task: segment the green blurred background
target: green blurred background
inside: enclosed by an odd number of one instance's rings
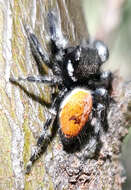
[[[105,41],[105,43],[109,45],[108,46],[110,51],[110,56],[109,60],[105,65],[106,69],[109,69],[113,71],[117,71],[122,76],[125,81],[127,81],[131,80],[131,0],[83,0],[84,10],[86,17],[88,25],[88,29],[91,36]],[[125,171],[127,178],[123,186],[123,190],[131,190],[131,130],[129,130],[129,133],[125,139],[123,145],[122,150],[122,154],[121,159],[125,168]]]

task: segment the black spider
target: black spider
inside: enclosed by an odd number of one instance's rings
[[[64,149],[70,152],[72,152],[78,148],[82,143],[84,134],[88,143],[86,149],[87,153],[94,145],[96,151],[96,147],[99,142],[99,138],[100,134],[107,130],[107,110],[109,106],[110,100],[109,102],[110,97],[109,92],[111,88],[112,74],[109,72],[103,72],[101,69],[102,64],[108,59],[109,55],[108,49],[102,41],[96,40],[92,42],[81,43],[80,45],[73,47],[67,47],[65,39],[60,32],[57,21],[56,16],[53,11],[48,13],[48,24],[50,39],[51,55],[49,56],[42,48],[35,35],[26,28],[26,30],[32,53],[38,65],[40,66],[41,60],[51,69],[52,75],[29,76],[26,78],[19,77],[18,79],[10,78],[10,81],[15,83],[22,80],[26,81],[35,82],[47,83],[52,86],[57,87],[59,91],[57,95],[53,100],[45,123],[43,129],[42,133],[38,139],[37,143],[37,147],[34,153],[31,157],[29,162],[27,165],[27,173],[29,172],[33,162],[39,157],[39,155],[49,142],[52,136],[50,129],[53,125],[57,117],[58,124],[60,127],[60,134]]]

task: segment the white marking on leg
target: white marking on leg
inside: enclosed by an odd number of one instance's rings
[[[67,70],[69,75],[73,81],[77,81],[78,80],[74,77],[73,73],[74,75],[74,69],[70,59],[67,64]]]

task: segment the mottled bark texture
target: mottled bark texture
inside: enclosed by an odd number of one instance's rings
[[[28,160],[42,128],[45,119],[44,112],[46,109],[43,101],[50,102],[50,89],[48,86],[39,84],[22,83],[23,88],[14,85],[9,82],[9,76],[24,76],[38,74],[37,67],[31,55],[27,38],[23,27],[25,24],[30,26],[32,30],[38,37],[46,51],[49,51],[48,40],[48,35],[46,29],[45,17],[49,9],[55,9],[60,13],[62,21],[62,26],[64,34],[70,42],[72,44],[76,45],[84,38],[88,39],[88,35],[80,7],[81,1],[71,0],[0,0],[0,20],[1,24],[0,31],[0,114],[0,189],[3,190],[7,189],[22,190],[35,190],[39,189],[46,190],[50,189],[65,190],[87,189],[92,190],[96,189],[100,190],[104,189],[109,190],[120,190],[123,181],[122,172],[123,170],[119,159],[122,140],[127,133],[127,124],[129,124],[131,107],[131,87],[130,83],[124,83],[118,79],[115,79],[113,83],[113,90],[112,94],[116,103],[111,104],[108,116],[109,128],[106,134],[101,137],[102,146],[96,159],[89,159],[82,163],[77,157],[82,152],[75,154],[68,154],[64,152],[59,138],[57,134],[48,147],[46,151],[34,165],[30,174],[25,176],[24,172],[24,168]]]

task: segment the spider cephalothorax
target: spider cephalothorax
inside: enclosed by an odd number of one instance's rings
[[[62,46],[63,37],[62,35],[58,35],[57,30],[58,30],[56,21],[55,16],[53,12],[49,12],[48,16],[48,20],[50,39],[51,51],[52,55],[50,56],[42,50],[41,46],[36,37],[30,30],[26,28],[27,35],[30,45],[32,53],[38,64],[42,59],[52,72],[52,75],[29,76],[25,78],[19,77],[18,79],[10,78],[11,82],[16,82],[22,80],[33,82],[38,82],[47,83],[52,86],[57,86],[58,90],[58,93],[55,98],[52,99],[52,102],[47,119],[44,125],[42,134],[39,138],[37,143],[37,147],[35,153],[31,157],[29,162],[27,166],[27,171],[28,173],[32,164],[39,156],[44,146],[49,142],[52,134],[48,131],[49,127],[52,127],[57,118],[60,129],[60,133],[61,139],[63,143],[64,149],[72,152],[82,144],[83,134],[87,137],[88,148],[90,148],[93,143],[96,144],[102,131],[106,130],[107,126],[107,111],[109,104],[109,92],[111,84],[112,74],[109,72],[104,72],[101,70],[101,66],[108,58],[109,54],[108,49],[103,42],[96,40],[91,43],[89,42],[79,45],[75,47],[71,47],[65,46],[65,42]]]

